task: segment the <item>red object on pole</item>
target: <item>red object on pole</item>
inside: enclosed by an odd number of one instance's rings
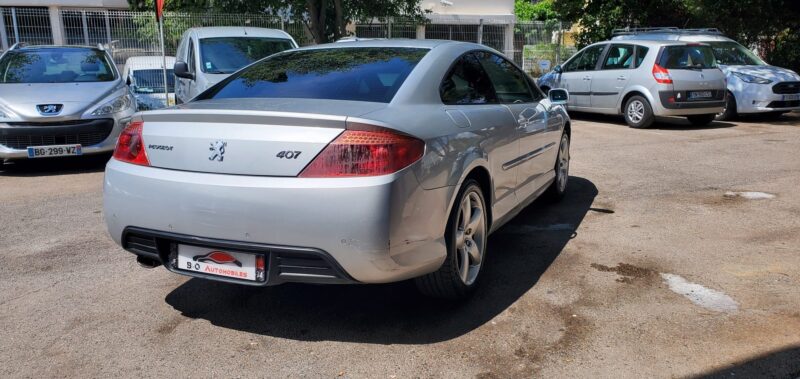
[[[155,0],[155,4],[156,18],[157,21],[161,21],[163,12],[164,0]]]

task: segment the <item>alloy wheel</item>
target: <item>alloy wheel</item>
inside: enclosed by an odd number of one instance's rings
[[[484,206],[478,193],[473,190],[464,196],[459,211],[457,220],[456,241],[456,254],[458,274],[464,284],[469,285],[475,282],[482,264],[486,239],[486,227]]]

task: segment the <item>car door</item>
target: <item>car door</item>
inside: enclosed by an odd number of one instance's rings
[[[565,88],[570,92],[570,101],[569,106],[577,108],[589,108],[591,105],[591,85],[598,63],[608,44],[595,44],[584,49],[579,57],[578,57],[566,67],[566,71],[562,73],[562,81],[566,84]]]
[[[620,96],[630,79],[631,71],[634,66],[635,56],[635,50],[633,45],[627,44],[611,44],[605,54],[600,67],[594,74],[591,83],[591,108],[599,110],[604,110],[608,112],[615,112],[618,101]]]
[[[494,186],[494,198],[491,202],[495,217],[503,216],[516,205],[517,167],[503,167],[504,163],[513,160],[519,153],[519,142],[517,136],[517,122],[504,105],[499,104],[491,82],[481,64],[473,53],[466,53],[456,60],[453,66],[440,83],[440,94],[445,110],[452,119],[464,118],[462,123],[457,123],[458,127],[464,128],[464,132],[470,131],[484,134],[486,136],[480,147],[487,153]]]
[[[504,168],[518,167],[517,174],[517,198],[521,201],[532,195],[538,188],[536,178],[552,169],[552,162],[545,162],[542,158],[542,154],[552,147],[547,130],[547,111],[540,102],[543,97],[539,91],[531,87],[526,75],[513,64],[504,58],[496,54],[488,52],[475,52],[492,83],[499,103],[507,107],[516,122],[516,131],[519,141],[519,154],[513,159],[504,163]]]

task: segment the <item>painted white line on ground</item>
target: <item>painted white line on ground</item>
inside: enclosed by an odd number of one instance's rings
[[[726,197],[741,197],[750,200],[755,200],[772,199],[777,197],[773,194],[762,192],[747,191],[741,192],[728,191],[723,195]]]
[[[719,312],[734,312],[738,310],[738,304],[734,299],[722,292],[707,288],[701,285],[690,282],[680,276],[666,273],[661,273],[660,275],[668,285],[670,290],[687,298],[693,303],[707,309]]]

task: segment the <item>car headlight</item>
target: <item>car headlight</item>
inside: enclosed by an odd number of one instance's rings
[[[740,79],[747,83],[764,84],[768,84],[772,83],[772,80],[760,77],[742,73],[738,72],[733,72],[733,76],[734,75]]]
[[[129,93],[123,95],[113,99],[107,102],[100,106],[94,111],[91,114],[95,116],[107,115],[123,111],[129,109],[132,105],[134,101]]]

